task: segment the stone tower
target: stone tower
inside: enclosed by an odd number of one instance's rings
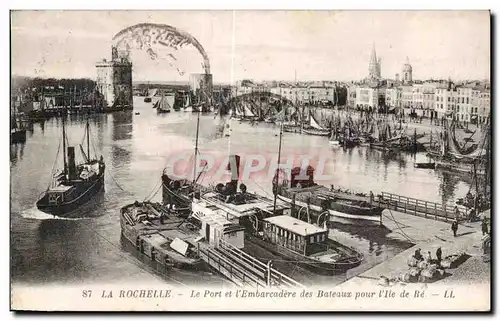
[[[403,66],[402,73],[402,79],[403,83],[408,84],[412,83],[412,67],[409,61],[409,59],[410,58],[406,57],[406,62]]]
[[[381,71],[380,66],[381,60],[377,58],[376,52],[375,49],[375,45],[373,45],[368,69],[369,73],[368,78],[371,79],[380,79],[381,77]]]

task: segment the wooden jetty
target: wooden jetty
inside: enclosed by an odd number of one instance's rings
[[[400,212],[413,215],[447,222],[455,220],[456,217],[455,212],[455,205],[459,210],[461,215],[458,219],[463,218],[467,211],[465,207],[461,205],[442,204],[399,195],[386,192],[382,192],[378,197],[377,201],[381,207],[392,210],[400,211]]]

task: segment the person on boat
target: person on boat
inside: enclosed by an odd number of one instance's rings
[[[371,205],[374,200],[374,195],[372,191],[370,191],[370,203]]]
[[[484,235],[489,234],[488,227],[488,223],[487,225],[486,219],[484,216],[483,219],[481,226],[482,231],[483,235],[484,237]]]
[[[438,264],[440,264],[442,257],[442,250],[440,246],[436,251],[436,255]]]
[[[455,238],[457,235],[458,225],[458,221],[459,220],[455,219],[452,224],[451,227],[452,230]]]

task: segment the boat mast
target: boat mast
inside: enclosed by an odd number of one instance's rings
[[[280,171],[279,170],[281,153],[282,141],[283,128],[283,124],[281,121],[280,127],[279,146],[277,163],[276,182],[276,189],[274,195],[273,214],[276,212],[276,207],[278,191],[277,191],[279,180],[279,175]]]
[[[62,119],[63,141],[63,155],[64,171],[65,176],[67,172],[67,168],[66,149],[66,137],[65,120],[65,116],[63,113]]]
[[[196,137],[194,154],[194,158],[193,177],[193,189],[196,182],[196,172],[197,162],[198,146],[199,130],[200,114],[198,111],[197,116],[197,122]],[[194,193],[193,196],[194,198]]]
[[[90,143],[89,139],[90,141],[89,126],[89,122],[87,117],[86,130],[87,147],[87,157],[90,162],[91,157],[90,159]]]

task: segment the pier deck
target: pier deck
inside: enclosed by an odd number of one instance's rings
[[[435,260],[437,247],[442,247],[443,257],[462,250],[471,257],[455,269],[446,270],[450,275],[433,283],[440,284],[457,283],[461,284],[468,283],[490,283],[490,264],[482,261],[481,239],[482,235],[480,222],[459,224],[457,238],[453,236],[449,223],[437,221],[432,224],[428,224],[428,220],[422,217],[410,216],[404,213],[385,210],[384,215],[384,224],[393,231],[394,236],[411,240],[415,245],[384,262],[350,279],[342,284],[348,286],[352,285],[359,286],[369,283],[375,285],[379,282],[380,276],[392,277],[397,276],[408,270],[407,260],[419,247],[423,256],[429,251]]]

